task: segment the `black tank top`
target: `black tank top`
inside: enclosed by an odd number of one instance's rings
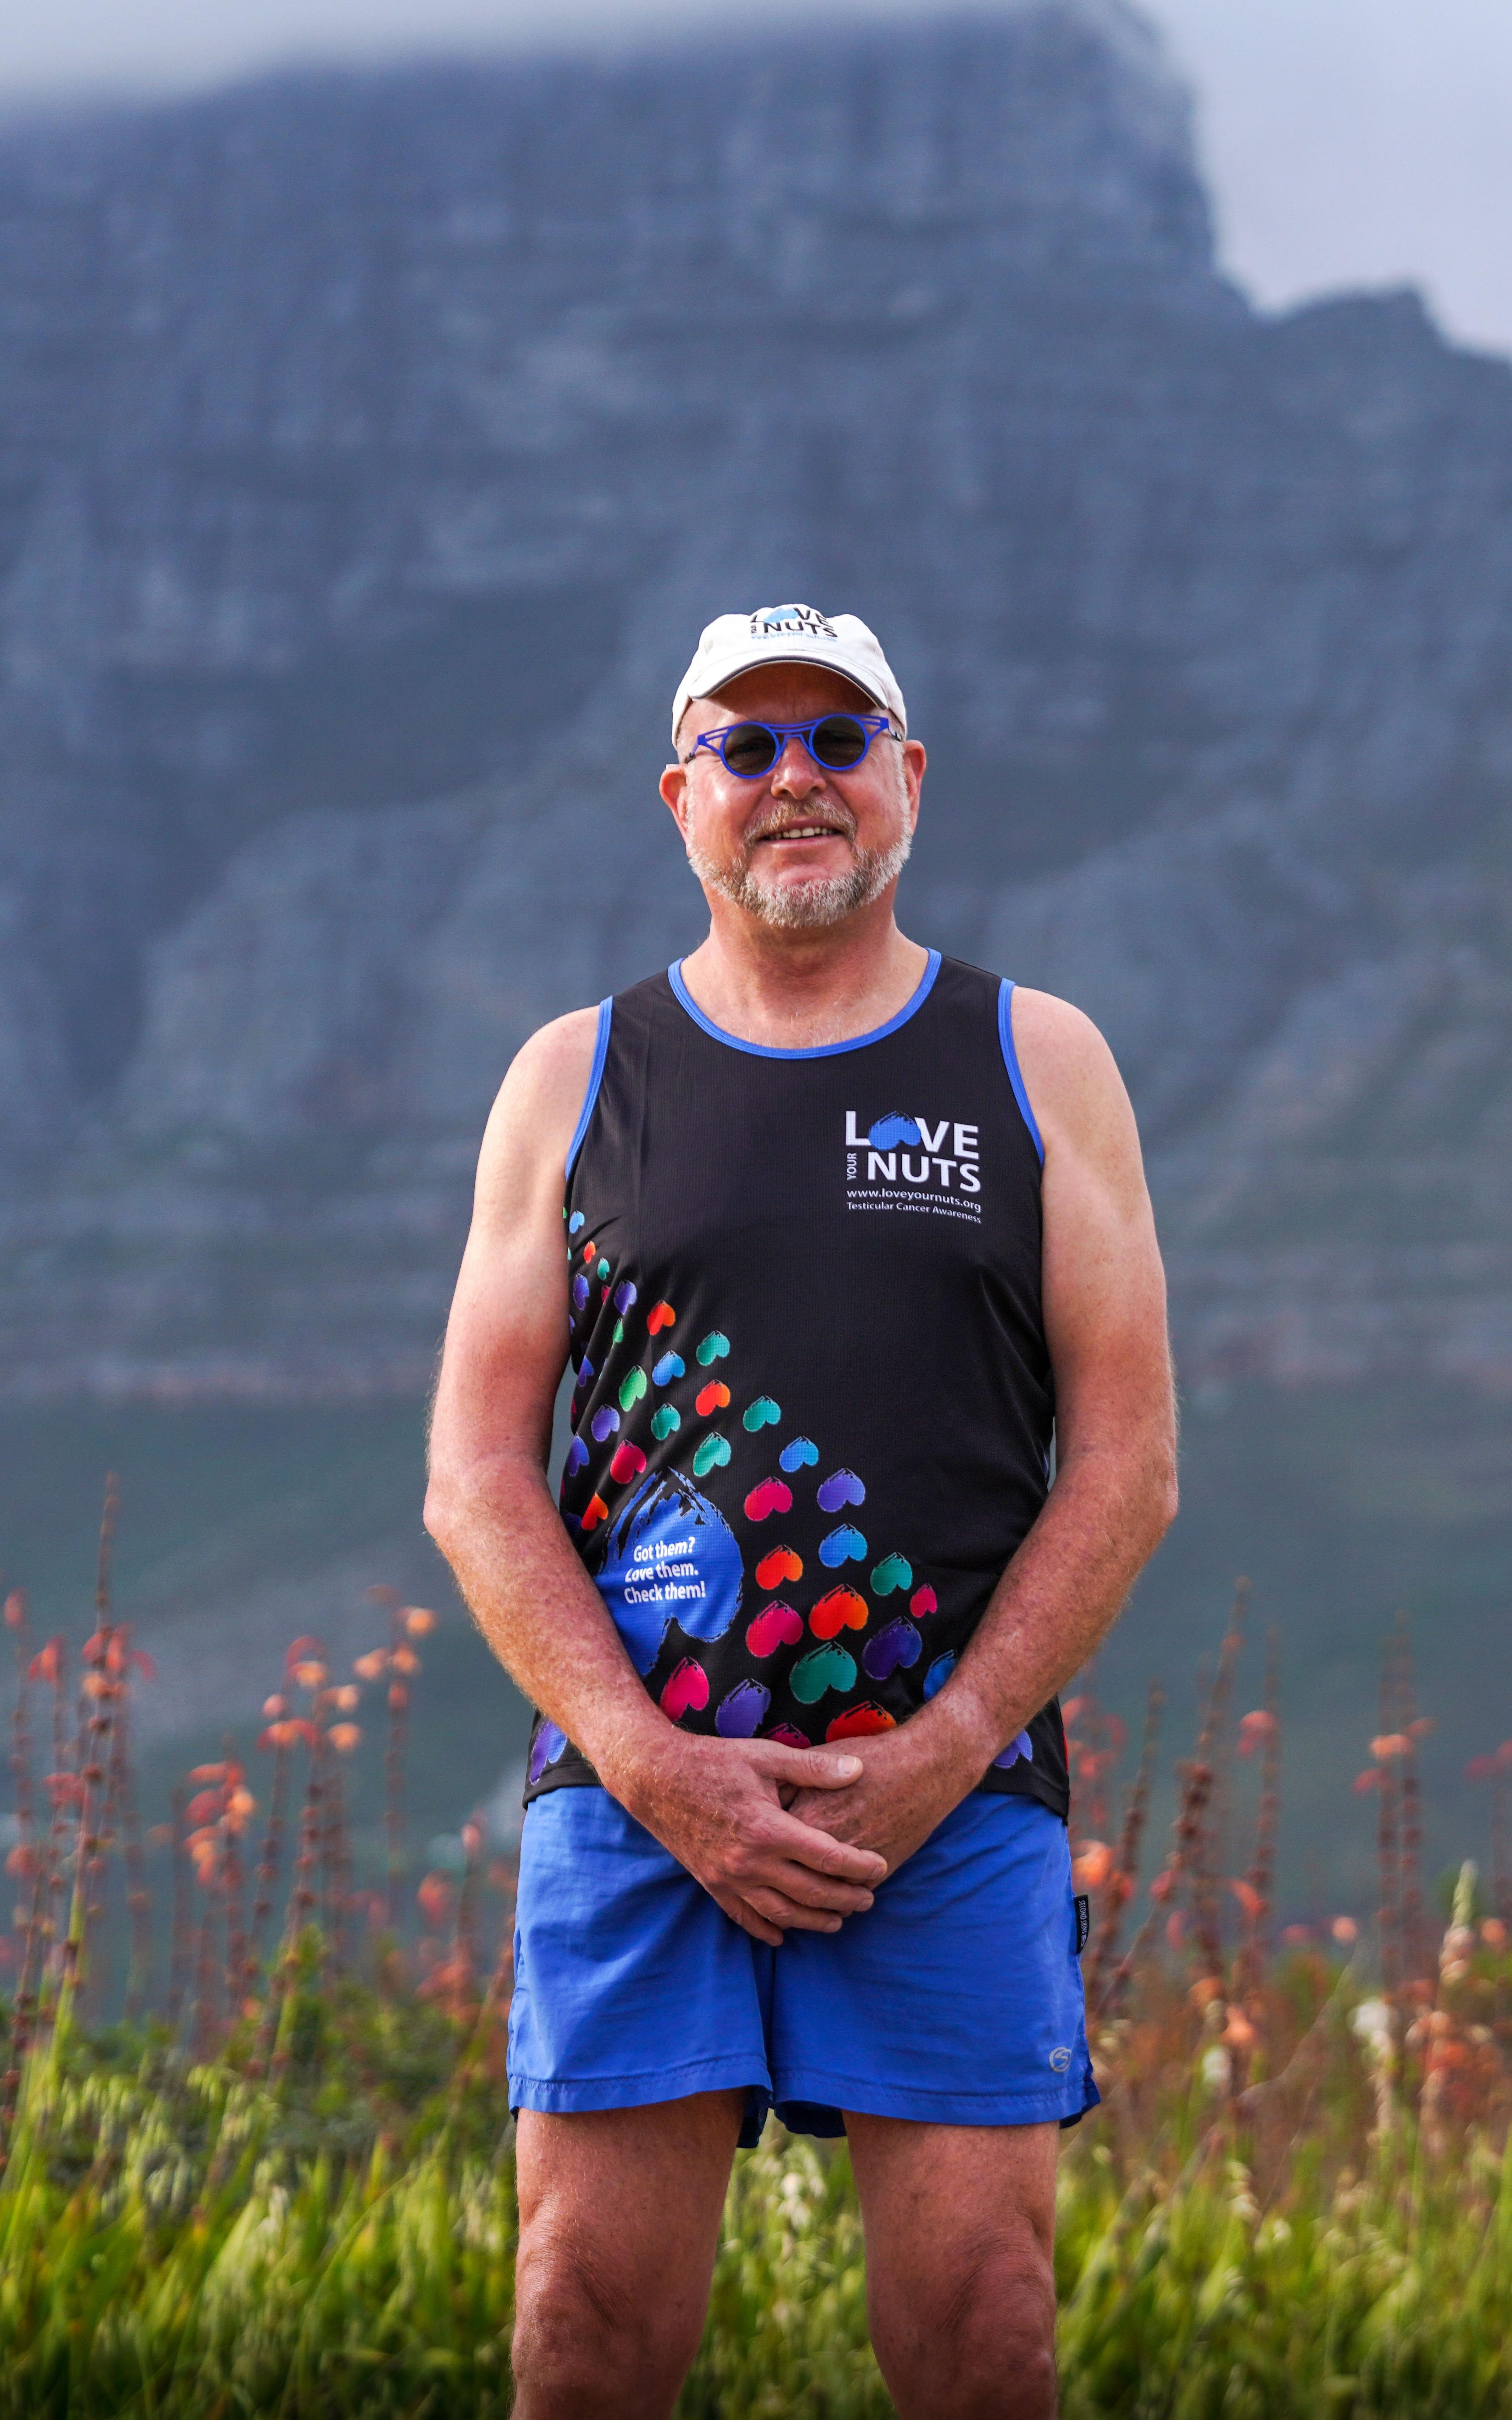
[[[568,1160],[564,1210],[575,1388],[561,1510],[645,1685],[670,1719],[694,1731],[812,1745],[880,1732],[904,1720],[944,1684],[1046,1496],[1055,1400],[1041,1311],[1041,1143],[1012,1047],[1010,984],[933,952],[915,996],[887,1025],[838,1046],[778,1051],[721,1032],[694,1003],[676,967],[602,1003],[590,1084]],[[1069,1809],[1064,1730],[1054,1699],[1000,1753],[980,1785]],[[558,1728],[536,1717],[525,1796],[595,1776]]]

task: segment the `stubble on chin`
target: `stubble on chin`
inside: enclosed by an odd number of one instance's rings
[[[690,868],[702,884],[746,913],[779,931],[822,930],[839,923],[872,904],[898,877],[911,852],[911,835],[905,830],[888,850],[856,850],[853,863],[845,872],[799,881],[764,882],[752,869],[749,851],[738,866],[721,865],[706,856],[690,837],[686,847]]]

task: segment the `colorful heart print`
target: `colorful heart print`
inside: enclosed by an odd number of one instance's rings
[[[746,1642],[748,1652],[760,1661],[776,1652],[779,1646],[797,1644],[804,1635],[803,1620],[795,1608],[781,1600],[774,1600],[762,1610],[747,1627]]]
[[[833,1744],[851,1738],[878,1735],[895,1728],[895,1717],[875,1704],[868,1701],[846,1711],[833,1719],[826,1728],[825,1736],[826,1744]]]
[[[802,1578],[804,1567],[800,1557],[790,1547],[783,1545],[769,1550],[756,1565],[755,1575],[759,1587],[764,1590],[773,1589],[787,1581],[795,1582]]]
[[[589,1300],[590,1289],[587,1279],[580,1273],[574,1278],[571,1291],[573,1302],[577,1311],[581,1311],[586,1306]]]
[[[831,1515],[842,1510],[847,1504],[858,1507],[865,1501],[866,1492],[864,1484],[854,1472],[842,1467],[821,1483],[817,1491],[817,1502],[823,1512]]]
[[[720,1736],[732,1738],[754,1738],[769,1708],[771,1692],[761,1683],[752,1680],[738,1683],[720,1702],[715,1716],[715,1730]]]
[[[607,1281],[610,1276],[610,1265],[606,1259],[600,1258],[596,1265],[595,1275],[602,1281]]]
[[[729,1340],[721,1331],[715,1330],[705,1336],[696,1348],[696,1357],[701,1365],[706,1368],[712,1366],[714,1362],[728,1356],[731,1348]]]
[[[591,1382],[594,1374],[594,1367],[585,1355],[579,1365],[577,1375],[579,1387],[585,1387]]]
[[[669,1351],[658,1359],[653,1368],[652,1376],[657,1387],[664,1387],[686,1374],[686,1364],[676,1353]]]
[[[676,1314],[674,1309],[665,1299],[656,1303],[648,1314],[646,1323],[648,1333],[653,1336],[675,1324]]]
[[[936,1658],[929,1667],[922,1684],[922,1695],[925,1701],[932,1699],[945,1684],[955,1666],[957,1659],[955,1651],[949,1651]]]
[[[638,1299],[638,1289],[634,1282],[627,1280],[620,1284],[613,1295],[615,1308],[622,1317],[626,1316]]]
[[[565,1463],[565,1469],[568,1476],[574,1476],[586,1466],[589,1459],[587,1448],[581,1438],[574,1436],[568,1448]]]
[[[862,1665],[869,1676],[878,1682],[885,1681],[899,1668],[908,1668],[917,1662],[922,1651],[919,1633],[906,1618],[899,1615],[868,1642],[862,1653]]]
[[[581,1517],[581,1528],[589,1532],[601,1521],[608,1517],[609,1508],[603,1498],[595,1493],[592,1497]]]
[[[937,1599],[933,1588],[926,1584],[918,1589],[910,1599],[909,1610],[915,1619],[921,1619],[937,1612]]]
[[[1027,1730],[1021,1730],[1010,1744],[994,1761],[995,1766],[1001,1769],[1009,1768],[1021,1758],[1033,1761],[1032,1745]]]
[[[653,1435],[660,1442],[681,1426],[680,1415],[675,1406],[668,1403],[660,1405],[652,1417],[651,1425]]]
[[[728,1441],[718,1434],[711,1434],[702,1440],[694,1453],[693,1467],[695,1477],[702,1478],[713,1469],[723,1466],[729,1463],[732,1450]]]
[[[781,1723],[775,1726],[767,1735],[774,1742],[796,1749],[807,1750],[813,1745],[806,1736],[790,1724]]]
[[[610,1478],[617,1483],[623,1484],[640,1476],[646,1467],[646,1457],[643,1451],[628,1440],[622,1440],[612,1457],[609,1467]]]
[[[804,1467],[817,1465],[818,1450],[813,1441],[799,1435],[789,1442],[779,1454],[779,1465],[784,1471],[793,1474]]]
[[[859,1630],[865,1627],[869,1618],[869,1608],[864,1598],[856,1591],[845,1588],[835,1588],[819,1599],[810,1611],[810,1625],[815,1636],[823,1639],[832,1639],[844,1627]]]
[[[779,1407],[770,1396],[760,1396],[748,1406],[743,1415],[743,1424],[747,1431],[755,1434],[764,1426],[779,1424],[781,1416]]]
[[[622,1410],[629,1412],[647,1391],[648,1382],[645,1371],[637,1365],[628,1372],[620,1386],[618,1398]]]
[[[548,1767],[560,1760],[568,1744],[566,1736],[558,1726],[547,1719],[543,1720],[531,1748],[527,1775],[528,1783],[532,1787],[540,1782]]]
[[[585,1224],[585,1215],[579,1211],[575,1211],[568,1221],[569,1229],[569,1234],[574,1236],[579,1233]]]
[[[872,1586],[875,1593],[884,1596],[911,1586],[913,1576],[911,1566],[901,1554],[891,1553],[881,1560],[873,1569],[872,1575]]]
[[[687,1657],[678,1664],[662,1690],[659,1701],[663,1712],[675,1723],[689,1710],[702,1711],[707,1706],[710,1692],[707,1673],[694,1658]]]
[[[611,1343],[616,1346],[624,1342],[625,1328],[623,1319],[617,1319],[611,1336]]]
[[[865,1537],[853,1527],[847,1525],[831,1531],[822,1542],[818,1549],[820,1560],[829,1569],[839,1568],[847,1560],[864,1561],[868,1550]]]
[[[727,1407],[732,1400],[729,1388],[721,1382],[712,1381],[701,1389],[696,1399],[696,1409],[700,1417],[706,1418],[716,1410]]]
[[[593,1263],[597,1253],[596,1239],[589,1239],[581,1249],[581,1258],[586,1267]]]
[[[610,1435],[617,1433],[620,1427],[620,1415],[611,1405],[603,1405],[594,1413],[591,1425],[591,1432],[595,1441],[603,1444]]]
[[[793,1502],[792,1493],[785,1483],[774,1478],[768,1478],[761,1482],[747,1495],[744,1507],[747,1517],[754,1523],[762,1522],[775,1513],[785,1513],[791,1511]]]
[[[815,1704],[829,1690],[841,1694],[856,1685],[856,1668],[850,1653],[835,1643],[815,1648],[796,1662],[790,1676],[791,1694],[802,1704]]]

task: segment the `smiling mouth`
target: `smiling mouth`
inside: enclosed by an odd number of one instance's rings
[[[762,835],[752,845],[818,841],[847,837],[841,827],[825,823],[809,823],[786,827]]]

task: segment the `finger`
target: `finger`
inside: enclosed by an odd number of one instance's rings
[[[724,1913],[745,1931],[768,1946],[780,1947],[783,1939],[782,1931],[759,1915],[751,1905],[735,1893],[716,1892],[711,1894]]]
[[[838,1932],[843,1919],[839,1912],[806,1905],[790,1899],[781,1891],[766,1885],[748,1885],[745,1894],[748,1905],[773,1923],[786,1928],[825,1933]]]
[[[864,1913],[874,1903],[872,1889],[816,1875],[810,1868],[786,1860],[764,1869],[760,1880],[764,1886],[779,1889],[788,1899],[799,1904],[845,1916]]]
[[[887,1859],[881,1854],[835,1838],[829,1833],[779,1809],[773,1811],[769,1826],[761,1833],[761,1843],[813,1871],[869,1887],[884,1879],[887,1870]]]
[[[864,1769],[863,1760],[852,1754],[833,1754],[812,1749],[793,1749],[769,1741],[751,1744],[758,1769],[779,1782],[834,1790],[846,1788],[859,1778]]]

